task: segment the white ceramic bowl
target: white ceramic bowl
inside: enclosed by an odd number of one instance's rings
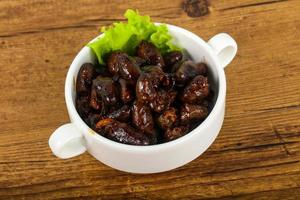
[[[182,137],[173,141],[161,144],[148,146],[136,146],[117,143],[99,135],[89,128],[80,117],[75,108],[75,83],[78,72],[82,64],[87,62],[96,63],[96,58],[89,47],[84,47],[75,58],[70,67],[67,76],[65,84],[65,97],[67,108],[71,122],[60,127],[52,134],[49,140],[49,145],[53,153],[60,158],[71,158],[87,151],[98,160],[107,165],[118,170],[135,173],[154,173],[166,171],[185,165],[199,156],[211,145],[217,136],[223,123],[225,107],[226,85],[224,67],[231,62],[237,51],[237,44],[228,34],[222,33],[215,36],[206,43],[198,36],[182,28],[171,25],[167,25],[170,33],[174,38],[174,43],[184,48],[191,58],[197,62],[203,61],[208,64],[210,77],[214,82],[213,86],[215,91],[215,104],[210,114],[203,122],[203,123],[189,133]]]

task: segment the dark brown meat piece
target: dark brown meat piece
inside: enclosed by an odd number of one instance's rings
[[[107,118],[115,119],[115,120],[123,122],[128,122],[130,120],[131,116],[131,110],[129,106],[127,105],[125,105],[120,108],[121,109],[116,110],[113,112],[107,115]]]
[[[177,94],[177,92],[175,91],[166,92],[165,90],[159,90],[157,93],[156,97],[151,101],[150,100],[149,104],[152,110],[158,113],[160,113],[166,109],[168,108],[175,99]]]
[[[89,104],[91,108],[95,109],[93,110],[98,110],[98,111],[102,110],[103,106],[102,105],[102,101],[101,97],[98,97],[96,89],[96,88],[93,84],[91,91],[90,104]]]
[[[89,95],[91,87],[92,81],[92,79],[96,76],[96,72],[94,66],[90,63],[86,63],[82,65],[78,73],[76,83],[76,90],[77,94],[84,95]]]
[[[188,130],[189,129],[185,126],[178,126],[180,127],[176,127],[167,129],[165,133],[164,134],[164,139],[166,142],[171,141],[183,136],[183,135],[187,134]]]
[[[143,102],[147,102],[151,101],[155,98],[156,98],[157,93],[155,87],[155,86],[153,83],[153,77],[148,73],[142,73],[137,81],[136,86],[136,96],[138,100],[139,101]]]
[[[192,61],[188,60],[189,61],[185,61],[179,64],[174,66],[172,70],[175,74],[175,78],[176,80],[179,84],[183,84],[190,80],[196,76],[205,74],[207,71],[206,67],[205,69],[205,71],[203,66],[207,66],[205,64],[201,65],[200,64],[196,64]]]
[[[151,43],[144,41],[142,41],[138,46],[137,51],[137,55],[141,58],[145,60],[146,60],[147,64],[151,65],[155,65],[159,66],[163,68],[165,67],[165,64],[162,56],[157,48]]]
[[[135,101],[132,107],[132,122],[135,127],[141,130],[147,134],[154,144],[155,142],[156,144],[156,131],[154,128],[154,123],[152,114],[150,108],[146,105],[140,102],[136,101]]]
[[[125,104],[131,102],[133,100],[134,96],[133,92],[134,90],[133,86],[130,83],[130,82],[122,78],[119,79],[120,89],[120,98]]]
[[[95,87],[95,88],[98,98],[101,98],[103,103],[104,103],[104,106],[109,106],[117,104],[119,93],[118,89],[116,85],[111,78],[98,76],[97,78],[93,80],[93,86],[91,87]]]
[[[118,75],[123,78],[127,80],[135,80],[139,77],[140,73],[141,72],[139,67],[135,61],[135,60],[131,58],[125,53],[118,51],[112,53],[111,54],[108,59],[107,64],[108,70],[114,75]]]
[[[208,82],[207,77],[201,76],[203,75],[198,75],[185,87],[183,92],[181,98],[182,101],[188,103],[193,103],[197,104],[201,103],[203,99],[209,95],[209,91],[210,91]]]
[[[208,113],[208,109],[205,107],[201,105],[189,104],[183,104],[180,110],[180,119],[182,124],[187,125],[185,124],[190,124],[204,119],[207,117]]]
[[[170,108],[166,110],[158,117],[157,122],[160,127],[164,130],[165,130],[174,126],[174,125],[177,121],[178,120],[177,111],[175,108],[171,107]]]
[[[101,135],[107,138],[121,143],[135,145],[149,145],[150,143],[149,138],[145,135],[137,130],[130,126],[125,123],[122,123],[113,119],[107,118],[99,121],[96,125],[96,131]]]
[[[166,69],[167,71],[171,69],[173,65],[174,65],[182,60],[183,56],[181,52],[179,51],[172,51],[174,52],[170,52],[164,55],[164,61],[167,69]]]
[[[158,66],[150,66],[152,65],[143,67],[143,71],[146,73],[148,73],[151,78],[152,83],[155,88],[159,87],[159,85],[163,80],[165,78],[165,74],[162,69]]]
[[[174,78],[173,74],[168,74],[166,73],[162,81],[162,85],[164,88],[164,89],[168,91],[173,89],[175,85],[175,76]]]
[[[170,94],[165,90],[170,91],[173,87],[175,83],[175,82],[174,78],[170,75],[169,74],[165,74],[160,67],[156,66],[145,66],[143,69],[144,72],[139,78],[136,85],[136,95],[139,101],[143,102],[150,103],[151,108],[157,112],[160,112],[167,108],[170,104],[171,103],[169,102],[174,100],[174,98],[169,98],[174,96],[174,92],[170,92]],[[160,86],[164,86],[163,87],[164,90],[159,90]]]
[[[75,102],[75,104],[77,111],[81,117],[85,120],[85,119],[88,115],[91,110],[90,106],[89,108],[90,97],[88,96],[77,96]]]

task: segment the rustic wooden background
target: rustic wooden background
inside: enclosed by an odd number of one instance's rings
[[[55,198],[120,199],[174,199],[178,198],[199,199],[300,199],[300,0],[189,0],[183,5],[183,0],[126,1],[67,0],[0,0],[0,169],[0,199],[51,199]],[[184,167],[165,173],[150,175],[137,175],[120,172],[102,164],[87,154],[68,160],[61,160],[53,156],[48,146],[48,137],[60,125],[69,121],[64,101],[64,82],[69,65],[76,54],[89,40],[97,35],[99,27],[110,24],[117,20],[123,20],[123,13],[128,8],[136,8],[143,14],[151,15],[155,21],[178,25],[194,32],[206,40],[220,32],[227,32],[235,38],[239,46],[238,54],[235,59],[226,69],[228,85],[226,118],[221,133],[213,145],[200,157]]]

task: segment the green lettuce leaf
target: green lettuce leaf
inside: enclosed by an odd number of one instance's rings
[[[172,36],[168,32],[167,26],[163,24],[157,26],[151,21],[149,16],[143,16],[139,15],[138,11],[134,11],[129,8],[125,13],[125,17],[129,21],[126,23],[121,22],[115,23],[109,27],[104,27],[100,30],[104,33],[103,37],[99,38],[95,41],[86,45],[91,48],[96,55],[98,59],[99,65],[104,65],[107,55],[113,51],[117,50],[121,50],[129,54],[129,55],[133,55],[138,44],[143,40],[151,42],[160,50],[162,54],[172,51],[181,49],[172,43]]]

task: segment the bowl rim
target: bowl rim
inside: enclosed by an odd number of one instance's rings
[[[83,132],[83,135],[87,136],[87,135],[91,136],[96,140],[104,144],[115,148],[122,151],[131,151],[137,153],[143,153],[147,152],[160,151],[167,148],[173,148],[182,143],[185,143],[189,140],[194,137],[195,134],[205,134],[204,130],[221,112],[225,102],[226,92],[226,79],[224,70],[221,66],[220,62],[212,48],[201,38],[197,35],[183,28],[170,24],[166,24],[169,30],[173,32],[181,32],[188,37],[194,40],[199,44],[202,45],[212,58],[217,71],[218,77],[218,85],[219,89],[217,98],[212,110],[204,121],[199,125],[191,131],[185,135],[175,140],[164,143],[152,145],[142,146],[125,144],[114,141],[104,137],[98,134],[87,125],[81,118],[78,113],[76,109],[72,98],[72,94],[71,87],[74,82],[74,74],[76,69],[77,60],[81,59],[88,47],[85,46],[81,49],[72,62],[69,68],[65,82],[65,99],[68,111],[71,119],[73,119],[73,123]],[[102,36],[104,34],[102,33],[89,42],[91,42]],[[160,24],[159,22],[154,24]]]

